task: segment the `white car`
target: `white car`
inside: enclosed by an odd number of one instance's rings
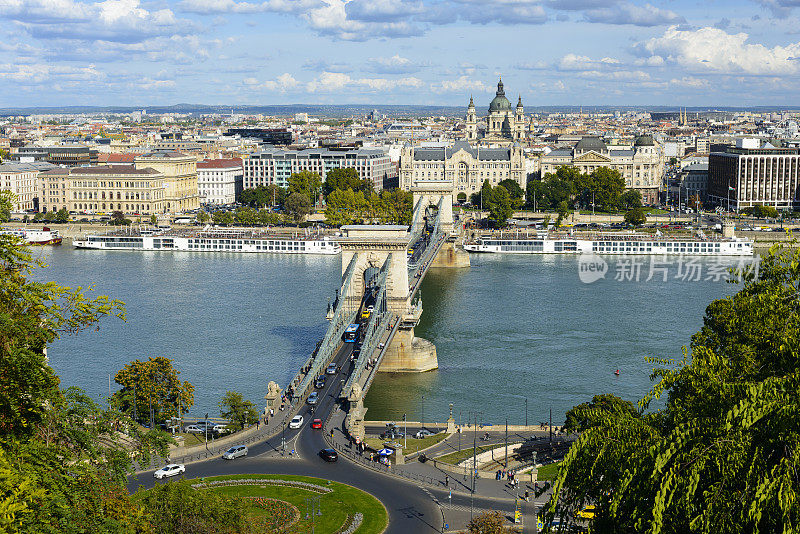
[[[415,438],[420,439],[433,435],[433,433],[425,429],[423,429],[414,434]]]
[[[299,415],[296,415],[290,422],[288,426],[291,429],[300,429],[304,421],[303,417]]]
[[[212,432],[218,435],[224,434],[230,432],[230,429],[224,424],[216,424],[211,430],[213,431]]]
[[[228,449],[222,456],[223,459],[231,460],[241,456],[247,456],[248,452],[248,447],[244,445],[237,445],[239,446],[234,446]]]
[[[161,479],[185,473],[185,466],[182,464],[169,464],[154,472],[154,478]]]
[[[185,432],[188,433],[204,433],[206,429],[200,427],[196,425],[187,425],[189,426],[185,427]]]

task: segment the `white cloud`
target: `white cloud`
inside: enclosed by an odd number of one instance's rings
[[[650,4],[640,6],[627,2],[589,10],[584,13],[585,17],[588,22],[602,23],[620,25],[631,25],[647,27],[679,23],[686,21],[683,17],[672,11],[655,7]]]
[[[681,78],[674,78],[669,81],[670,85],[679,87],[690,88],[696,89],[709,87],[710,84],[708,80],[690,76],[685,76]]]
[[[422,66],[407,58],[403,57],[396,53],[395,55],[387,58],[384,57],[370,58],[368,62],[371,70],[374,72],[386,74],[404,74],[416,72],[420,70]]]
[[[460,92],[464,93],[468,92],[485,93],[494,91],[495,87],[486,85],[483,81],[466,76],[462,76],[454,80],[444,80],[430,85],[432,91],[439,93],[456,92]]]
[[[38,84],[47,81],[100,81],[106,78],[105,74],[96,69],[95,65],[90,65],[83,67],[76,67],[60,65],[40,64],[0,64],[0,79],[6,79],[25,84]]]
[[[354,78],[347,74],[343,73],[323,72],[318,78],[306,84],[306,90],[310,93],[322,93],[335,92],[347,88],[354,88],[362,90],[385,92],[400,88],[421,88],[424,84],[420,79],[415,77],[395,78]]]
[[[616,68],[622,64],[618,59],[610,57],[604,57],[598,60],[585,56],[569,53],[562,57],[559,61],[557,66],[559,70],[566,71],[579,71],[603,69]]]
[[[177,4],[181,11],[206,15],[223,13],[240,14],[249,14],[267,12],[290,13],[303,13],[309,9],[321,7],[324,3],[320,0],[272,0],[260,2],[253,2],[229,0],[183,0]]]
[[[636,46],[640,53],[660,58],[666,63],[682,66],[694,72],[709,73],[763,75],[776,75],[797,74],[800,69],[800,43],[791,43],[785,46],[768,47],[757,43],[747,43],[749,36],[745,33],[729,34],[718,28],[708,27],[692,30],[681,30],[673,26],[666,30],[662,36],[651,39]]]
[[[196,28],[190,21],[177,19],[171,9],[162,9],[150,11],[142,7],[140,0],[106,0],[94,3],[90,3],[73,0],[0,0],[0,17],[16,21],[25,28],[36,38],[56,38],[70,40],[100,40],[124,42],[138,42],[154,36],[192,33]]]

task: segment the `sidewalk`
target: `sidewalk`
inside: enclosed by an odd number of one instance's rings
[[[434,462],[430,461],[423,463],[412,461],[402,465],[388,467],[369,459],[369,454],[360,455],[344,430],[344,420],[346,412],[339,410],[326,421],[324,435],[327,443],[351,460],[365,467],[390,475],[410,480],[419,485],[423,485],[443,490],[449,489],[454,494],[471,495],[471,487],[472,481],[469,470],[466,470],[466,476],[446,471],[434,466]],[[475,483],[475,496],[478,496],[513,502],[518,494],[522,496],[527,488],[533,501],[534,488],[532,484],[520,481],[517,489],[511,489],[506,480],[498,481],[493,478],[476,478]],[[449,486],[444,485],[448,476]],[[546,495],[536,500],[541,501]]]

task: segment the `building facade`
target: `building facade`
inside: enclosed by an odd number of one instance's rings
[[[660,148],[650,135],[636,137],[632,148],[611,150],[600,137],[584,137],[572,148],[564,148],[556,149],[543,156],[541,162],[541,176],[554,173],[562,166],[573,166],[588,174],[601,167],[607,167],[618,171],[625,181],[626,188],[639,191],[645,204],[655,204],[658,200],[658,192],[662,185],[664,173],[664,157]]]
[[[482,141],[489,143],[500,143],[504,144],[513,141],[524,139],[525,135],[525,126],[524,109],[520,95],[516,107],[512,110],[512,105],[505,95],[502,79],[500,79],[497,86],[496,96],[490,103],[486,120],[485,136]],[[479,137],[478,124],[475,105],[471,96],[466,117],[466,137],[468,141],[477,141]]]
[[[800,148],[751,148],[726,147],[723,152],[711,152],[709,159],[708,200],[735,211],[757,205],[773,206],[777,209],[800,208]]]
[[[41,207],[50,211],[65,208],[69,211],[81,214],[109,214],[115,210],[132,215],[148,215],[166,212],[166,187],[164,175],[153,168],[138,168],[128,165],[108,165],[89,167],[57,168],[41,173],[40,180],[42,184],[52,185],[53,189],[67,192],[67,202],[63,204],[54,200],[63,196],[49,197],[46,204]]]
[[[396,168],[392,163],[387,152],[379,149],[334,150],[320,149],[311,149],[297,151],[270,148],[243,160],[244,176],[244,188],[253,188],[257,186],[274,184],[281,187],[286,187],[288,179],[293,173],[308,171],[318,173],[324,181],[329,170],[342,168],[354,168],[361,179],[369,180],[377,191],[383,188],[383,184],[396,176]]]
[[[12,209],[14,211],[25,211],[38,209],[38,176],[40,171],[34,166],[22,163],[6,163],[0,165],[0,191],[10,191],[15,195],[15,199]]]
[[[57,165],[76,166],[96,164],[98,159],[98,150],[82,145],[61,145],[48,147],[30,146],[18,147],[12,157],[15,161],[26,162],[42,161]]]
[[[197,163],[198,188],[201,203],[209,204],[233,204],[243,188],[243,169],[242,160],[238,158],[232,159],[219,159],[202,161]]]
[[[416,187],[445,187],[452,190],[454,199],[458,198],[461,192],[465,198],[480,190],[484,181],[488,179],[491,185],[495,186],[505,179],[513,179],[524,191],[527,183],[526,162],[523,151],[520,147],[497,148],[474,147],[463,141],[458,141],[450,147],[440,148],[427,148],[403,147],[400,158],[400,187],[406,191]]]
[[[154,169],[163,175],[166,188],[165,204],[164,209],[170,213],[179,213],[199,209],[200,204],[197,180],[197,162],[194,156],[186,155],[182,153],[173,151],[158,151],[135,157],[133,166],[137,169]]]

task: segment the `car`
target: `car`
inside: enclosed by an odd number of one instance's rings
[[[320,389],[324,388],[325,384],[325,376],[323,375],[317,378],[315,382],[315,388]]]
[[[185,427],[184,432],[189,433],[204,433],[206,429],[200,427],[196,425],[189,425]]]
[[[310,394],[307,400],[308,405],[313,405],[317,404],[318,400],[318,393],[315,391]]]
[[[576,517],[583,519],[595,519],[596,509],[595,505],[588,505],[583,508],[575,513]]]
[[[328,462],[336,462],[338,459],[338,455],[335,449],[328,448],[320,450],[319,454],[321,458]]]
[[[290,429],[299,429],[302,425],[304,420],[303,416],[298,415],[294,417],[293,418],[288,425]]]
[[[418,439],[422,439],[429,436],[433,435],[433,433],[426,429],[422,429],[416,433],[415,432],[414,437]]]
[[[248,447],[244,445],[236,445],[238,446],[233,446],[223,453],[222,458],[228,460],[232,460],[238,457],[243,456],[247,456],[248,452]]]
[[[312,429],[321,429],[322,427],[322,420],[318,418],[312,421],[311,426]]]
[[[326,369],[326,374],[331,375],[335,375],[337,372],[337,367],[335,363],[331,363]]]
[[[158,479],[162,479],[166,477],[176,476],[180,474],[185,473],[185,466],[182,464],[169,464],[154,472],[154,478]]]
[[[232,430],[226,426],[228,425],[222,424],[215,424],[211,430],[217,435],[224,434],[229,432]]]
[[[367,309],[370,313],[374,311],[374,305],[369,305],[368,304]]]
[[[361,314],[361,318],[363,319],[367,319],[370,317],[371,313],[371,311],[370,310],[365,308],[362,312]]]

